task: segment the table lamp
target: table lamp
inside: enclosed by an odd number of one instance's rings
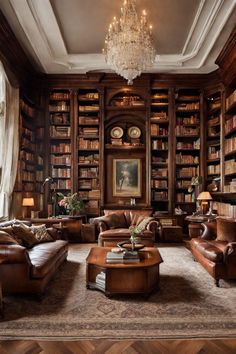
[[[200,201],[201,211],[202,209],[202,214],[204,214],[205,215],[209,209],[209,201],[213,201],[212,200],[211,194],[207,191],[204,191],[202,192],[198,195],[197,200]]]
[[[30,197],[25,197],[27,198],[23,198],[22,203],[23,211],[22,209],[22,214],[23,218],[26,218],[28,216],[28,212],[27,208],[29,207],[33,207],[34,205],[34,198]]]

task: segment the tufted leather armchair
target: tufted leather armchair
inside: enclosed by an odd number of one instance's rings
[[[131,225],[134,226],[138,225],[142,220],[152,215],[152,210],[104,210],[104,216],[94,219],[93,222],[97,223],[99,231],[98,242],[98,246],[116,246],[118,242],[122,241],[129,240],[130,236],[129,230],[128,230]],[[151,219],[147,224],[145,229],[141,235],[141,241],[144,245],[149,246],[153,246],[155,241],[155,237],[158,233],[162,225],[157,220]]]
[[[225,219],[219,217],[215,221],[202,223],[203,231],[202,235],[198,238],[193,238],[190,243],[191,247],[191,251],[194,257],[208,272],[215,280],[217,286],[219,286],[219,279],[236,279],[236,219]]]

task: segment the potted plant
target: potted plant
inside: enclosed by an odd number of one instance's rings
[[[70,194],[69,194],[66,196],[65,197],[62,193],[58,193],[59,198],[61,198],[59,202],[58,201],[59,206],[64,207],[68,213],[69,215],[73,216],[78,215],[85,210],[85,205],[83,199],[78,196],[78,193]]]

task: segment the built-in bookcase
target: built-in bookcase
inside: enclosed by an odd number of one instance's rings
[[[54,182],[50,184],[51,190],[59,191],[65,194],[71,193],[72,185],[72,145],[71,141],[72,135],[71,131],[72,119],[73,119],[71,107],[72,95],[70,90],[60,89],[58,90],[52,90],[49,95],[49,135],[50,157],[49,175],[52,177]]]
[[[200,158],[200,150],[201,146],[200,141],[200,94],[199,90],[187,89],[179,89],[175,94],[175,114],[176,118],[175,133],[176,144],[175,161],[175,173],[176,179],[175,191],[176,189],[175,198],[175,207],[179,207],[183,210],[189,212],[195,209],[195,193],[189,193],[190,187],[194,178],[199,176]]]
[[[100,121],[101,116],[100,105],[100,95],[97,89],[78,89],[78,126],[77,147],[78,169],[78,179],[77,188],[79,196],[84,200],[87,214],[90,215],[98,215],[100,206],[100,172],[99,167],[100,131]]]
[[[159,211],[168,212],[169,200],[168,192],[169,188],[169,168],[168,170],[170,156],[169,155],[170,151],[169,146],[169,94],[168,89],[161,89],[153,88],[151,92],[151,99],[150,128],[151,150],[151,201],[154,208]]]

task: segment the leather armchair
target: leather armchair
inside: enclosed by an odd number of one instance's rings
[[[219,286],[219,279],[236,279],[236,219],[231,219],[217,218],[216,221],[203,223],[202,225],[203,229],[202,235],[198,238],[193,238],[190,243],[191,247],[191,251],[194,257],[208,272],[215,280],[217,286]]]
[[[99,232],[98,241],[98,246],[116,246],[118,242],[122,241],[129,240],[130,236],[129,230],[128,230],[131,225],[135,226],[139,224],[144,219],[151,216],[152,211],[148,210],[104,210],[105,215],[103,217],[95,218],[93,223],[97,223]],[[140,236],[142,243],[149,247],[154,245],[156,235],[160,231],[161,225],[157,220],[151,219],[147,224],[144,230]]]

